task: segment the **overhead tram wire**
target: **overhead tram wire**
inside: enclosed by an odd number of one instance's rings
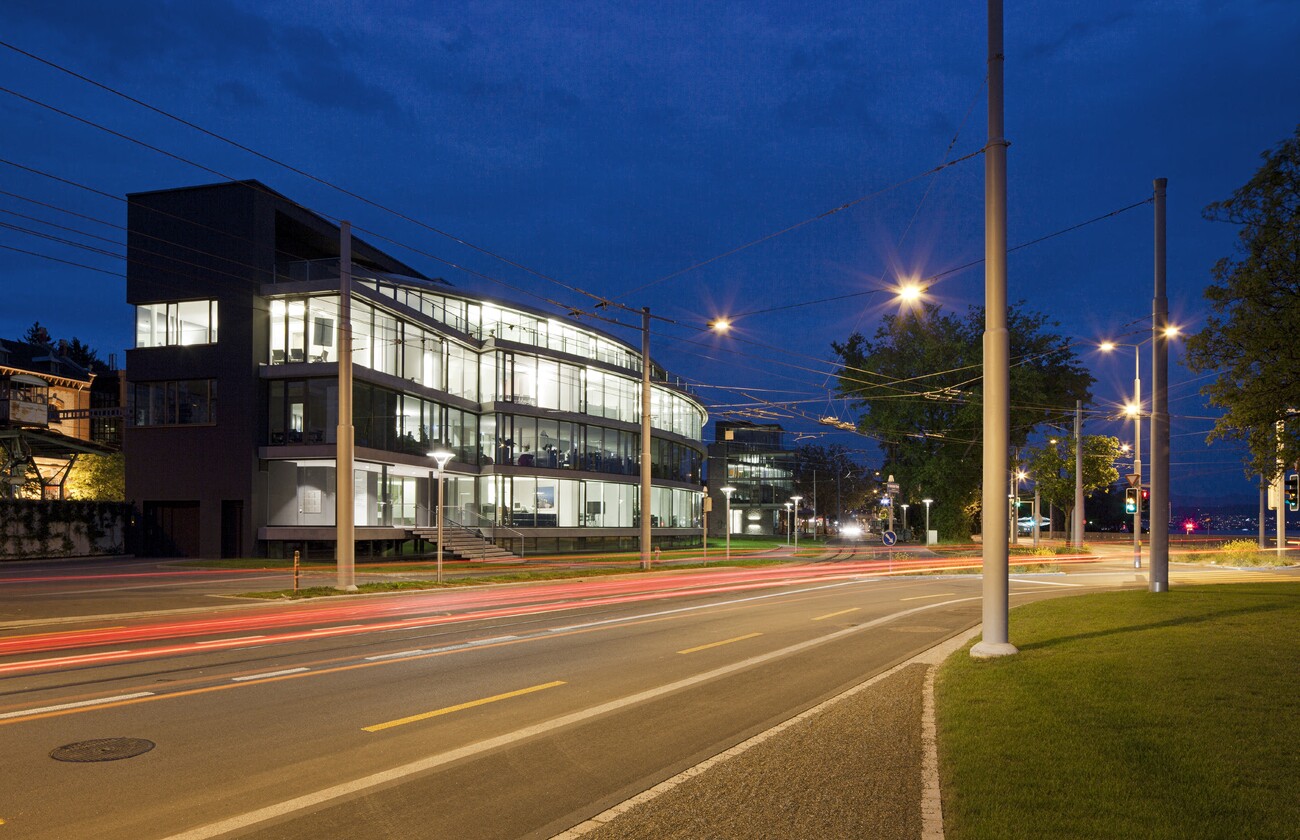
[[[0,41],[1,46],[189,128],[345,195],[499,261],[596,301],[598,305],[613,306],[631,311],[638,311],[614,300],[565,282],[394,209],[169,112],[59,64],[4,41]],[[619,296],[624,299],[637,292],[720,259],[842,211],[982,154],[982,148],[956,159],[825,211],[817,215],[646,284]],[[97,124],[1,86],[0,92],[4,92],[141,145],[185,163],[198,167],[226,180],[238,183],[242,181]],[[461,266],[440,259],[456,269],[466,270]],[[477,275],[489,280],[497,280],[485,275]]]
[[[206,172],[232,184],[241,185],[259,192],[267,192],[259,186],[235,177],[116,130],[1,86],[0,92],[7,93],[30,103],[152,151]],[[392,243],[398,246],[435,260],[450,267],[488,281],[500,284],[508,288],[538,299],[571,313],[582,313],[581,309],[537,294],[495,277],[482,273],[385,236],[354,225],[354,230]],[[596,307],[614,305],[629,311],[634,311],[629,308],[613,302],[603,296],[564,283],[522,266],[518,266],[534,274],[596,301]],[[308,207],[276,193],[275,198],[287,201],[306,212],[337,222],[326,214]],[[410,218],[376,204],[374,205],[403,218]],[[3,161],[22,168],[31,169],[8,161]],[[669,320],[657,316],[659,320]],[[436,229],[429,228],[439,233]]]
[[[129,199],[119,195],[108,193],[91,186],[1,157],[0,163],[121,204],[131,204]],[[226,236],[232,240],[246,243],[250,245],[255,244],[251,238],[230,231],[222,230],[195,220],[152,207],[140,207],[151,213],[201,230]],[[147,238],[189,252],[217,258],[229,263],[246,267],[266,276],[271,281],[275,275],[270,270],[237,261],[225,256],[212,254],[192,246],[153,236]],[[9,192],[3,193],[24,201],[125,231],[126,227],[32,198]],[[295,257],[290,253],[276,248],[276,255]],[[308,211],[319,216],[315,211]]]
[[[719,260],[773,239],[882,195],[920,179],[983,154],[982,148],[954,160],[890,185],[867,195],[852,200],[808,218],[686,267],[622,293],[619,297],[625,299],[638,292],[696,270]]]
[[[475,277],[501,285],[559,308],[575,313],[581,311],[566,303],[550,299],[497,278],[457,264],[433,254],[400,242],[377,232],[369,231],[353,226],[355,231],[366,234],[377,240],[388,242],[396,246],[436,261]],[[9,160],[0,157],[1,163],[122,203],[129,203],[128,199],[98,190],[93,187]],[[145,236],[151,240],[194,253],[215,258],[265,275],[268,281],[274,281],[273,271],[172,241],[153,236]],[[2,194],[124,231],[126,227],[15,193],[0,190]],[[215,229],[201,223],[153,208],[145,208],[161,215],[214,232],[223,234],[252,243],[251,239]],[[299,208],[318,216],[323,214],[291,201]],[[244,279],[228,272],[219,272],[236,279]],[[277,253],[289,256],[295,255],[277,249]],[[230,181],[242,185],[243,181]],[[94,235],[81,231],[85,235]]]
[[[461,239],[357,194],[277,160],[269,156],[192,123],[79,74],[6,43],[0,42],[4,46],[103,89],[157,113],[275,164],[336,190],[365,203],[409,221],[440,235],[448,237],[459,243],[497,259],[597,301],[597,308],[612,305],[631,311],[628,307],[601,296],[562,282]],[[66,117],[96,128],[124,140],[135,143],[158,153],[195,167],[231,182],[245,184],[253,189],[253,185],[221,172],[122,133],[35,99],[0,86],[0,90],[30,103],[47,109]],[[649,285],[666,280],[718,259],[807,224],[818,219],[832,215],[902,185],[934,173],[980,154],[981,150],[967,155],[874,193],[846,203],[809,219],[713,258],[653,282]],[[443,262],[456,269],[465,271],[488,281],[500,282],[509,287],[524,291],[497,279],[412,248],[412,251]],[[552,305],[569,311],[574,315],[580,314],[600,318],[592,313],[582,313],[581,310],[571,308],[566,304],[540,296],[536,296]],[[1069,229],[1024,244],[1028,245],[1073,229]],[[385,237],[380,237],[400,246],[403,244]],[[318,215],[317,211],[304,207],[303,209]],[[601,318],[616,324],[622,324],[616,320]],[[659,320],[668,321],[671,320],[659,317]],[[622,323],[624,327],[633,328],[628,325]],[[841,296],[850,297],[855,295]]]
[[[613,303],[602,296],[565,282],[401,212],[241,143],[79,73],[7,42],[0,40],[0,46],[4,47],[134,104],[240,150],[340,193],[369,206],[387,213],[491,258],[560,286],[570,291],[607,304]],[[1,87],[4,92],[13,93]]]
[[[987,72],[978,92],[971,100],[965,113],[947,147],[941,156],[940,163],[945,163],[948,157],[953,151],[975,106],[987,87],[988,77]],[[928,181],[924,191],[895,247],[897,251],[901,250],[912,228],[919,217],[935,185],[938,181],[937,171]],[[864,307],[859,312],[850,331],[850,334],[856,333],[867,311]],[[829,374],[823,382],[823,388],[827,387],[833,374]]]
[[[1014,252],[1115,216],[1153,202],[1153,198],[1147,198],[1090,219],[1008,248],[1008,253]],[[741,312],[729,317],[738,319],[760,314],[765,314],[870,295],[879,292],[880,288],[772,307]],[[985,258],[979,258],[955,267],[947,269],[920,279],[919,283],[928,284],[947,276],[985,263]]]

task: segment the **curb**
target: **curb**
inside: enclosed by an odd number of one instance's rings
[[[976,625],[906,660],[787,720],[687,769],[643,792],[611,807],[581,823],[553,836],[550,840],[576,840],[587,833],[601,827],[642,804],[650,801],[717,765],[741,754],[839,702],[851,697],[911,665],[924,664],[929,666],[924,693],[922,719],[922,740],[924,753],[922,759],[923,790],[921,803],[923,840],[944,840],[939,781],[933,690],[935,669],[949,656],[982,632],[982,625]]]

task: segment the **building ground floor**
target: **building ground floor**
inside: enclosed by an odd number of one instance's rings
[[[137,502],[141,515],[141,553],[157,556],[201,556],[219,545],[221,557],[242,556],[250,547],[258,556],[289,556],[295,549],[315,557],[332,556],[336,519],[336,468],[332,457],[263,460],[249,499],[142,499]],[[639,540],[640,492],[639,484],[573,476],[572,470],[556,476],[506,468],[471,475],[447,470],[442,481],[444,526],[469,530],[516,553],[532,554],[637,549]],[[437,549],[414,530],[436,524],[439,490],[438,472],[419,465],[358,460],[354,464],[352,481],[353,517],[359,557],[430,556]],[[650,520],[656,544],[664,548],[698,544],[702,537],[702,493],[692,486],[653,486]]]

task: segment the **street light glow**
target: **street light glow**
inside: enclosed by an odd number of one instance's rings
[[[916,281],[905,281],[898,289],[897,293],[900,300],[905,303],[910,304],[917,302],[923,293],[924,289]]]
[[[731,328],[731,324],[729,320],[725,318],[717,318],[717,319],[710,321],[708,325],[711,330],[718,333],[726,333]]]
[[[1114,342],[1108,341],[1104,341],[1099,345],[1099,349],[1104,352],[1110,352],[1114,350],[1117,346]]]
[[[1136,417],[1139,413],[1139,406],[1133,403],[1129,403],[1125,405],[1125,414],[1130,417]]]

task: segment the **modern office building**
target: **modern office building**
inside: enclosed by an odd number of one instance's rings
[[[244,181],[130,195],[127,300],[137,308],[136,346],[127,355],[129,421],[125,436],[127,498],[141,511],[151,553],[234,556],[307,549],[315,557],[334,552],[341,280],[339,227],[256,181]],[[353,341],[354,517],[359,556],[425,548],[414,530],[434,522],[436,485],[431,449],[449,449],[444,511],[448,526],[533,552],[636,547],[639,521],[640,354],[633,346],[567,317],[487,298],[429,277],[358,239],[352,240],[348,294]],[[652,363],[652,531],[657,545],[699,543],[701,522],[702,404]]]
[[[785,506],[793,492],[794,451],[782,447],[783,428],[777,424],[757,424],[745,421],[718,421],[715,425],[715,442],[708,446],[708,493],[711,500],[709,536],[721,537],[727,534],[754,536],[784,534],[789,527],[789,511]],[[727,499],[721,489],[725,486],[735,487],[730,500],[731,522],[726,524]]]

